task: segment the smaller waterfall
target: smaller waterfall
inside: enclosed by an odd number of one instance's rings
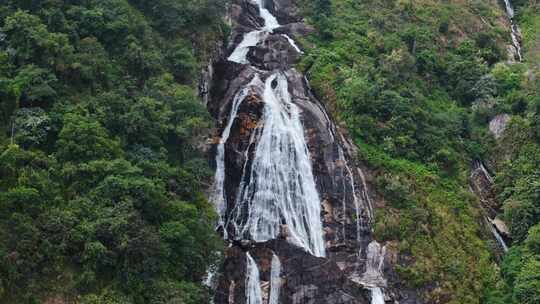
[[[286,34],[282,34],[282,36],[286,38],[290,44],[298,53],[302,54],[304,53],[298,46],[294,40]]]
[[[249,32],[244,35],[243,39],[236,47],[227,60],[242,64],[249,64],[247,57],[250,48],[255,46],[264,39],[276,29],[280,27],[280,25],[277,20],[264,6],[263,0],[256,0],[255,2],[258,6],[259,10],[259,14],[264,21],[264,25],[261,29]],[[281,35],[286,38],[293,48],[299,53],[303,53],[292,38],[285,34]]]
[[[511,0],[504,0],[505,8],[507,15],[510,20],[511,26],[511,35],[513,47],[515,48],[516,54],[520,63],[523,59],[522,57],[522,53],[521,44],[519,38],[521,36],[519,28],[514,19],[515,13],[515,12],[510,1]]]
[[[366,269],[365,273],[362,276],[360,283],[367,287],[371,292],[372,297],[371,304],[385,304],[383,288],[387,285],[383,275],[384,259],[386,252],[386,247],[380,245],[377,241],[373,240],[368,246],[367,250]]]
[[[217,146],[216,161],[216,171],[214,181],[213,190],[211,194],[210,201],[213,202],[219,214],[218,227],[223,227],[224,237],[226,240],[227,234],[225,224],[225,211],[227,207],[226,200],[226,196],[224,191],[225,169],[225,145],[230,135],[231,129],[238,112],[240,105],[247,95],[252,86],[262,83],[257,74],[249,84],[237,93],[233,100],[228,120]]]
[[[246,274],[247,275],[246,280],[246,304],[262,304],[262,293],[261,289],[259,269],[258,269],[257,265],[249,253],[248,251],[246,254],[246,261],[247,265]]]
[[[271,264],[270,288],[270,294],[268,304],[279,304],[279,299],[281,284],[281,280],[280,276],[281,272],[281,263],[278,257],[274,254],[273,253]]]
[[[489,219],[487,219],[490,229],[498,243],[505,253],[508,252],[509,249],[505,242],[503,238],[499,233],[498,231],[494,226],[494,225],[489,222]]]
[[[508,251],[508,247],[504,239],[499,232],[496,225],[496,218],[492,219],[487,215],[485,215],[485,221],[498,244],[505,253]],[[475,172],[479,171],[482,176],[488,181],[490,188],[494,181],[493,178],[480,160],[474,160],[472,167],[471,178],[474,178]],[[471,192],[475,193],[471,186],[470,188]],[[480,192],[483,191],[477,187],[479,193]]]
[[[514,18],[514,15],[515,13],[511,3],[510,0],[504,0],[505,6],[506,11],[509,18],[512,19]]]
[[[355,209],[356,221],[356,233],[357,231],[356,239],[360,242],[360,231],[361,227],[360,210],[359,202],[356,191],[356,185],[353,173],[349,166],[344,154],[342,147],[338,145],[338,155],[339,159],[343,162],[342,166],[343,166],[349,178],[351,189],[351,193],[353,197]],[[343,211],[346,215],[346,192],[344,192],[343,196]],[[342,177],[345,178],[345,172],[342,172]],[[347,185],[343,182],[345,190]],[[345,240],[345,228],[343,232]],[[345,219],[342,221],[345,223]]]

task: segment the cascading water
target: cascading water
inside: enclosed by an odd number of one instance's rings
[[[510,20],[511,26],[511,34],[512,42],[518,61],[520,62],[523,60],[522,55],[521,45],[519,37],[521,36],[520,30],[514,19],[515,13],[515,12],[511,3],[510,0],[504,0],[505,8],[507,15]]]
[[[264,39],[276,29],[280,27],[280,25],[277,20],[264,6],[263,0],[256,0],[256,3],[259,9],[259,13],[264,22],[263,27],[259,30],[252,31],[245,34],[241,42],[237,46],[228,58],[228,60],[234,62],[242,64],[249,64],[247,57],[250,48],[255,46]],[[281,35],[286,38],[293,48],[299,53],[303,53],[292,38],[285,34]]]
[[[371,291],[372,300],[371,301],[372,304],[385,304],[384,296],[383,287],[386,287],[386,281],[383,275],[384,258],[386,253],[386,246],[381,246],[378,242],[374,240],[368,246],[367,250],[366,269],[359,281]]]
[[[245,98],[249,92],[250,88],[257,85],[261,82],[257,74],[252,81],[245,87],[236,94],[233,100],[230,113],[229,118],[217,146],[216,161],[216,171],[214,179],[214,187],[210,199],[214,204],[219,214],[218,227],[225,228],[225,223],[226,197],[224,191],[225,169],[225,144],[229,138],[231,129],[238,112],[241,103]],[[227,237],[227,233],[226,229],[223,230],[225,240]]]
[[[280,276],[281,272],[281,263],[278,257],[274,253],[272,256],[271,266],[270,285],[270,294],[268,304],[279,304],[279,299],[281,284],[281,280]]]
[[[504,239],[499,232],[495,224],[495,220],[486,215],[485,218],[486,225],[488,225],[490,230],[500,247],[505,253],[508,251],[508,247]],[[484,177],[488,184],[488,187],[491,187],[494,181],[493,178],[480,160],[475,160],[472,165],[471,179],[474,179],[475,172],[479,172],[477,173]],[[471,187],[471,191],[474,193],[475,191]],[[482,192],[480,188],[478,192]]]
[[[266,79],[263,99],[265,106],[261,124],[263,129],[256,147],[249,175],[249,180],[239,192],[233,213],[233,223],[239,236],[257,241],[264,241],[276,238],[280,233],[282,223],[287,226],[290,241],[317,256],[324,256],[325,252],[320,215],[320,200],[315,184],[309,154],[304,138],[304,131],[301,121],[298,107],[292,103],[288,88],[287,78],[281,73],[276,73]],[[244,175],[243,180],[248,177]]]
[[[505,253],[508,252],[509,249],[506,243],[503,238],[498,231],[494,226],[492,223],[489,223],[489,226],[492,233],[502,249]],[[489,219],[487,220],[489,221]]]
[[[262,294],[260,282],[260,277],[259,270],[256,263],[252,257],[249,252],[246,255],[246,304],[262,304]]]

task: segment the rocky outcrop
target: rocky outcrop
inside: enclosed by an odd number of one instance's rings
[[[246,303],[246,276],[245,272],[246,266],[246,251],[249,251],[259,268],[262,293],[263,300],[269,298],[269,286],[271,282],[272,258],[275,255],[281,258],[279,303],[347,304],[368,303],[370,297],[369,292],[360,285],[348,279],[335,262],[324,258],[315,257],[306,253],[301,249],[282,240],[273,240],[263,243],[254,244],[246,248],[234,246],[227,251],[227,255],[215,299],[215,303],[233,303],[241,304]]]
[[[495,116],[489,123],[489,130],[495,138],[495,139],[499,139],[503,134],[507,127],[511,119],[511,116],[507,114],[502,114]]]

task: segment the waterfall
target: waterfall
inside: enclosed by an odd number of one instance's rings
[[[513,46],[515,49],[518,60],[520,63],[523,59],[522,57],[522,53],[521,44],[519,38],[521,34],[518,25],[516,24],[514,19],[515,13],[511,3],[510,0],[504,0],[505,8],[507,15],[510,20],[511,26],[511,37]]]
[[[281,280],[280,276],[281,272],[281,263],[278,257],[274,254],[273,253],[271,264],[270,288],[270,294],[268,304],[279,304],[279,299],[281,284]]]
[[[257,144],[251,166],[250,174],[241,178],[245,185],[239,192],[234,211],[234,224],[240,236],[252,239],[256,241],[265,241],[276,238],[280,233],[282,224],[287,226],[290,241],[317,256],[325,256],[321,218],[320,199],[316,188],[309,154],[304,137],[304,129],[300,119],[299,108],[291,102],[287,79],[283,73],[276,73],[266,79],[263,98],[264,106],[262,121],[262,132]],[[249,175],[249,181],[244,181]]]
[[[356,213],[356,243],[363,244],[361,234],[371,222],[372,216],[371,203],[367,194],[365,175],[350,162],[353,152],[348,143],[329,118],[322,104],[314,102],[320,109],[324,117],[308,103],[314,100],[306,87],[298,86],[299,75],[290,64],[291,60],[285,60],[279,69],[269,70],[266,59],[278,53],[289,55],[292,47],[299,54],[304,53],[290,35],[273,30],[281,26],[277,20],[263,4],[264,0],[247,0],[242,7],[249,20],[264,20],[248,33],[240,26],[235,33],[242,33],[242,39],[231,52],[226,60],[243,65],[228,64],[233,73],[238,73],[239,78],[235,80],[225,79],[228,116],[224,122],[221,138],[217,144],[215,184],[211,197],[220,215],[219,227],[223,228],[225,239],[230,240],[233,247],[245,250],[247,246],[274,250],[275,242],[270,242],[260,247],[258,243],[277,239],[286,241],[299,247],[309,254],[318,257],[326,257],[322,214],[322,200],[318,190],[306,136],[313,133],[312,129],[306,130],[303,123],[302,111],[306,111],[308,117],[326,119],[330,138],[322,137],[324,146],[321,154],[315,150],[316,155],[325,158],[321,170],[337,176],[335,181],[323,179],[319,184],[329,204],[333,204],[332,195],[327,199],[327,184],[331,187],[343,187],[343,198],[344,222],[350,223],[346,216]],[[266,259],[269,255],[257,255],[262,273],[248,251],[246,257],[245,290],[246,304],[279,304],[280,293],[291,292],[283,288],[286,278],[282,276],[282,264],[276,253],[272,253],[270,264]],[[367,268],[361,279],[363,286],[371,291],[374,304],[385,303],[383,290],[386,286],[382,271],[385,248],[373,241],[367,250]],[[239,161],[232,164],[240,172],[229,181],[232,172],[225,172],[225,159],[230,160],[229,147],[232,153],[237,153]],[[236,279],[222,275],[229,282],[228,301],[235,298]],[[277,45],[276,49],[263,48],[261,52],[250,54],[250,49],[263,43],[267,46]],[[238,82],[254,74],[253,79],[238,90]],[[247,2],[257,5],[259,16],[250,15],[254,12]],[[238,115],[242,123],[240,128],[231,130]],[[251,55],[263,61],[264,65],[250,63]],[[225,193],[231,186],[230,182],[238,184],[233,193]],[[308,121],[306,125],[316,131],[319,125]],[[225,147],[230,136],[235,145]],[[282,49],[283,45],[289,48],[286,52]],[[221,109],[220,117],[226,116]]]
[[[508,251],[508,247],[504,239],[499,232],[499,231],[494,223],[496,218],[492,220],[489,215],[485,215],[485,221],[498,244],[505,253]],[[478,160],[474,160],[472,165],[472,169],[471,178],[474,178],[475,171],[479,171],[482,176],[488,181],[490,188],[494,181],[493,178],[485,167],[482,161]],[[475,193],[475,192],[470,186],[471,192]],[[480,192],[483,190],[479,189],[477,190]]]
[[[384,259],[386,252],[386,247],[380,245],[377,241],[373,240],[368,246],[367,250],[366,265],[366,269],[359,281],[364,286],[371,291],[372,300],[371,301],[372,304],[385,304],[383,287],[386,287],[386,281],[383,275]]]
[[[360,216],[360,208],[358,198],[356,192],[356,186],[353,174],[344,155],[343,149],[338,145],[338,156],[342,163],[343,161],[342,167],[343,166],[348,176],[350,181],[351,191],[353,197],[355,209],[356,221],[356,231],[357,233],[356,238],[359,242],[360,238],[360,227],[361,229],[360,221],[361,223]],[[344,191],[343,196],[343,211],[346,215],[346,201],[345,203],[346,198],[345,191]],[[342,177],[345,178],[345,175],[342,168]],[[345,240],[345,228],[343,228],[343,234]],[[346,185],[343,181],[344,190],[346,189]],[[345,225],[345,219],[344,222]]]
[[[286,38],[290,44],[298,53],[303,54],[303,52],[298,46],[295,41],[286,34],[282,34],[282,36]]]
[[[261,82],[258,75],[255,76],[248,85],[241,90],[234,96],[228,120],[217,146],[216,161],[216,171],[215,173],[213,190],[211,194],[210,201],[213,202],[218,212],[219,217],[218,222],[218,228],[221,227],[225,228],[225,213],[227,205],[224,189],[225,171],[225,145],[230,135],[231,129],[238,112],[240,105],[248,94],[251,87],[256,85]],[[227,237],[227,230],[223,228],[225,240]]]
[[[498,231],[491,222],[487,218],[490,229],[496,240],[505,253],[508,252],[509,248],[508,247],[502,236],[500,235]]]
[[[250,48],[255,46],[263,40],[277,28],[281,26],[280,25],[277,20],[264,6],[263,0],[256,0],[256,3],[259,9],[259,13],[264,22],[264,24],[261,29],[249,32],[245,34],[241,42],[236,47],[228,58],[228,60],[234,62],[242,64],[249,64],[247,57]],[[299,53],[303,53],[297,45],[294,40],[285,34],[281,35],[286,38],[293,48]]]
[[[246,262],[247,266],[246,271],[247,276],[246,277],[246,304],[262,304],[262,293],[261,289],[260,280],[259,270],[256,263],[248,252],[246,254]]]

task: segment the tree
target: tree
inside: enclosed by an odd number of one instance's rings
[[[81,162],[98,159],[112,159],[121,155],[119,143],[109,137],[106,130],[96,121],[90,117],[77,114],[66,114],[64,121],[64,125],[59,135],[57,146],[57,156],[60,160],[65,161]]]
[[[526,247],[531,253],[536,255],[540,255],[540,223],[539,223],[534,226],[530,228],[528,234],[527,238],[524,243]]]
[[[15,62],[18,64],[25,64],[34,63],[43,67],[50,67],[56,70],[65,70],[66,60],[73,51],[73,47],[69,43],[67,35],[58,33],[50,33],[38,17],[20,10],[7,17],[2,30],[6,33],[9,46],[15,50]]]
[[[526,304],[535,304],[540,303],[540,279],[539,275],[540,271],[540,257],[535,257],[526,262],[517,277],[514,289],[514,296],[515,300],[519,303]]]

